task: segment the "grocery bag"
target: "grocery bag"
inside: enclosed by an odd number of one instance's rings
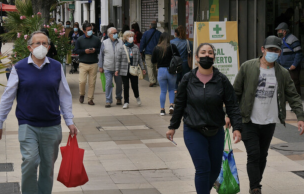
[[[104,73],[100,73],[100,77],[102,86],[103,92],[105,92],[105,88],[106,82],[105,74]]]
[[[104,73],[100,73],[100,77],[103,90],[104,93],[105,91],[106,81],[105,74]],[[112,87],[114,87],[114,84],[112,84]]]
[[[228,127],[226,130],[226,134],[224,146],[225,149],[225,145],[227,141],[228,143],[229,151],[225,151],[223,152],[222,163],[221,171],[219,176],[215,183],[215,188],[219,194],[235,194],[240,192],[240,185],[239,181],[238,174],[233,153],[231,142],[229,131]]]
[[[62,160],[57,180],[62,183],[67,187],[75,187],[83,185],[87,182],[88,182],[88,177],[83,164],[84,153],[84,149],[79,149],[77,139],[75,135],[73,137],[69,135],[68,141],[66,146],[60,147],[61,152],[62,156]]]

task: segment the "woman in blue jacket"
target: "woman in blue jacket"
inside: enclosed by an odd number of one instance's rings
[[[177,74],[177,78],[175,88],[175,93],[177,93],[178,84],[181,82],[182,78],[185,74],[191,70],[189,66],[188,67],[188,62],[187,58],[188,54],[188,48],[187,44],[188,44],[191,50],[191,55],[192,57],[193,47],[192,42],[191,42],[186,39],[186,35],[185,28],[181,25],[179,25],[175,30],[175,32],[174,39],[170,41],[170,43],[176,45],[180,55],[183,60],[182,68],[182,72]]]

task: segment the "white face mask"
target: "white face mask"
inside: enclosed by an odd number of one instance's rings
[[[129,37],[128,41],[129,43],[133,43],[134,39],[133,37]]]
[[[48,50],[45,46],[41,45],[39,46],[35,48],[34,48],[32,53],[37,59],[41,59],[45,58],[48,52]]]

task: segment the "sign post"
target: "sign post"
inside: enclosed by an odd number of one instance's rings
[[[220,72],[226,75],[232,84],[233,83],[238,72],[239,66],[239,58],[238,35],[238,30],[236,21],[229,21],[225,22],[195,22],[194,27],[195,25],[194,34],[194,50],[202,43],[211,43],[215,48],[215,56],[214,67],[218,68]]]

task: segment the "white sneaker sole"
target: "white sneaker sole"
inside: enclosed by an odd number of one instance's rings
[[[160,113],[160,116],[165,116],[165,113]]]
[[[174,109],[170,109],[169,112],[169,114],[173,114],[174,113]]]

